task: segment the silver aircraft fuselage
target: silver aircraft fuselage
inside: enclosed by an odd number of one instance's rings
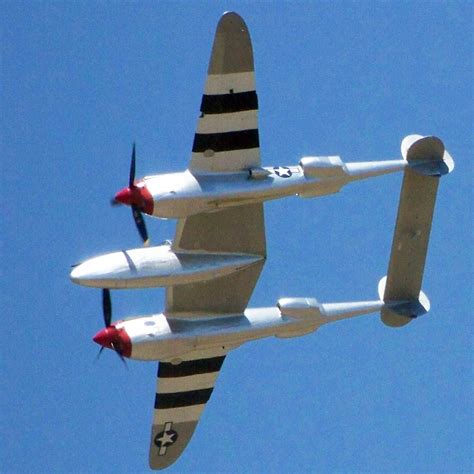
[[[158,246],[119,251],[110,253],[89,259],[73,268],[70,276],[72,281],[83,286],[114,289],[128,289],[162,287],[199,282],[221,277],[245,268],[263,259],[263,256],[250,254],[189,251],[174,251],[169,243]]]

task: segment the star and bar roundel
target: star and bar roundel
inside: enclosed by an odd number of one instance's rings
[[[273,170],[276,175],[282,178],[288,178],[292,176],[292,172],[289,167],[283,166],[277,166],[279,167],[274,167]]]
[[[159,448],[159,455],[163,455],[166,454],[167,447],[170,446],[176,442],[178,438],[178,433],[172,429],[172,422],[166,422],[163,431],[159,433],[155,436],[154,441],[155,445]]]

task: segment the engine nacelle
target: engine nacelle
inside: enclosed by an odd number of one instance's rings
[[[344,163],[339,156],[320,156],[318,157],[305,157],[301,159],[299,163],[303,170],[305,176],[313,178],[332,178],[343,177],[348,174]]]
[[[321,311],[321,306],[315,298],[283,298],[277,301],[277,306],[283,319],[289,318],[291,322],[285,330],[281,330],[275,335],[280,338],[288,338],[295,337],[310,333],[314,331],[322,324],[327,321]]]
[[[309,319],[316,321],[318,317],[322,317],[321,308],[317,300],[313,298],[283,298],[277,301],[277,306],[279,309],[282,316],[288,316],[296,319],[300,319],[304,320]]]

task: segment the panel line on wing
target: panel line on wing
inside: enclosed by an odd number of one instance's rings
[[[184,423],[193,422],[197,423],[205,406],[205,402],[204,404],[180,407],[161,409],[155,409],[155,414],[153,420],[153,425],[160,425],[170,420],[174,423]]]
[[[222,114],[212,114],[206,115],[199,120],[196,133],[200,134],[219,133],[253,129],[257,129],[258,125],[257,121],[257,117],[254,111],[242,111],[240,112]]]
[[[229,88],[229,84],[232,84],[232,89],[234,93],[238,93],[250,91],[254,91],[256,89],[255,84],[255,75],[253,71],[245,71],[245,72],[221,74],[208,74],[205,89],[205,95],[218,95],[227,94],[230,92]]]
[[[176,377],[160,378],[157,387],[157,393],[170,393],[190,390],[192,388],[197,389],[201,389],[213,387],[219,371],[207,373]]]
[[[213,152],[207,156],[203,153],[192,153],[193,173],[200,173],[204,174],[208,172],[213,172],[217,171],[222,172],[231,172],[247,170],[252,167],[258,167],[260,164],[260,148],[254,148],[252,149],[234,150],[219,152]]]

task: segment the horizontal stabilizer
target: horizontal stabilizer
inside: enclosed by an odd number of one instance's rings
[[[450,154],[446,151],[443,143],[439,138],[432,136],[424,137],[420,135],[409,135],[403,139],[401,146],[401,152],[403,157],[408,163],[409,167],[418,173],[427,176],[441,176],[452,172],[454,168],[454,162]]]
[[[444,148],[442,141],[435,137],[424,137],[412,134],[404,139],[401,146],[402,155],[409,165],[405,169],[387,277],[383,292],[380,296],[387,306],[381,310],[382,320],[387,326],[398,327],[407,324],[412,318],[425,313],[429,308],[429,301],[426,308],[427,297],[421,292],[422,282],[439,180],[439,177],[452,171],[455,163]],[[402,310],[401,302],[404,302],[406,307]]]

